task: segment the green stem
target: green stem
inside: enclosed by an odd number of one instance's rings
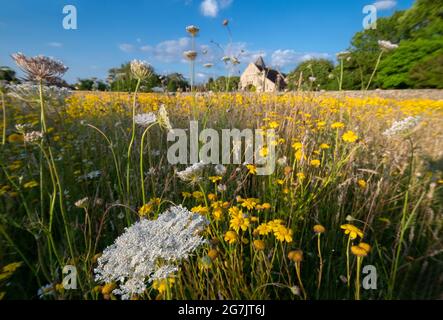
[[[2,140],[2,145],[5,145],[6,141],[6,108],[5,104],[4,93],[2,92],[0,92],[1,96],[2,107],[3,119]]]
[[[132,110],[132,133],[130,142],[128,147],[127,158],[126,179],[126,185],[127,197],[128,203],[130,200],[130,162],[132,149],[133,143],[134,145],[136,127],[135,120],[135,113],[136,101],[137,93],[139,89],[141,82],[139,78],[134,92]]]
[[[143,158],[144,141],[147,134],[149,130],[155,123],[147,127],[143,133],[141,141],[140,150],[140,174],[142,194],[143,205],[147,204],[146,203],[145,188],[144,183],[144,179],[143,160],[144,156]]]
[[[383,53],[383,51],[381,51],[379,56],[378,57],[374,70],[367,85],[366,90],[369,90],[369,88],[374,77],[376,73],[382,57]]]

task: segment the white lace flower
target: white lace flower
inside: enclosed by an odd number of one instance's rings
[[[153,113],[143,113],[145,114],[140,114],[136,115],[134,119],[136,124],[141,126],[146,127],[155,122],[156,122],[157,118],[155,114]]]
[[[177,171],[177,176],[183,181],[187,182],[196,183],[200,181],[201,180],[202,172],[206,165],[202,162],[198,162],[200,163],[196,163],[182,171],[178,172]]]
[[[414,117],[410,116],[400,121],[395,121],[390,128],[386,130],[383,134],[384,136],[388,137],[392,137],[401,134],[406,133],[415,127],[420,123],[421,119],[420,117]]]
[[[398,45],[396,44],[391,43],[390,41],[380,40],[379,39],[378,44],[380,48],[380,49],[386,52],[394,50],[398,48]]]
[[[146,284],[158,279],[169,277],[172,273],[177,271],[180,261],[185,259],[205,241],[199,234],[207,226],[208,222],[203,216],[191,212],[181,206],[175,206],[160,214],[157,220],[150,220],[144,219],[127,228],[124,233],[115,240],[114,244],[105,249],[102,255],[98,260],[98,266],[95,270],[95,280],[101,283],[109,283],[114,282],[119,285],[112,293],[122,296],[122,299],[129,299],[132,295],[143,293],[146,289]]]

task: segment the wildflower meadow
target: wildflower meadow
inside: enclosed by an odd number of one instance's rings
[[[334,92],[315,90],[316,75],[305,74],[303,82],[308,86],[279,92],[258,92],[234,90],[202,90],[194,76],[198,55],[195,43],[200,29],[191,25],[187,29],[193,49],[183,54],[190,67],[191,88],[181,92],[145,92],[142,87],[153,71],[145,61],[133,60],[129,63],[130,90],[100,91],[74,90],[56,85],[70,67],[53,58],[14,53],[9,57],[26,79],[23,83],[1,82],[0,191],[0,299],[89,300],[358,300],[437,299],[443,295],[443,100],[433,95],[414,97],[397,93],[392,97],[370,89],[377,76],[380,60],[373,65],[361,90],[350,94],[342,88],[348,74],[342,69],[334,79],[339,89]],[[383,39],[378,39],[378,59],[402,47]],[[353,53],[341,52],[338,61],[343,65]],[[236,57],[229,57],[230,68],[236,68]]]

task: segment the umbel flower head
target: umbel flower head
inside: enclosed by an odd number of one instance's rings
[[[169,119],[168,113],[164,105],[161,105],[157,115],[157,121],[160,126],[170,131],[172,130],[172,126]]]
[[[144,80],[150,76],[151,74],[151,68],[149,64],[147,62],[138,60],[132,60],[130,64],[131,72],[134,77],[138,80]]]
[[[157,121],[157,118],[155,114],[151,112],[152,113],[149,113],[139,114],[135,116],[135,123],[143,127],[146,127],[153,123]]]
[[[187,59],[191,61],[193,61],[197,58],[197,54],[198,55],[196,51],[192,51],[193,50],[189,51],[186,51],[183,53],[186,58]]]
[[[197,26],[193,25],[191,25],[186,27],[186,31],[194,37],[198,34],[200,30]]]
[[[208,224],[207,220],[201,215],[192,213],[181,206],[175,206],[160,214],[157,220],[150,220],[144,219],[127,228],[123,234],[115,240],[114,244],[105,249],[102,255],[98,260],[98,267],[94,270],[96,275],[96,282],[109,283],[115,282],[118,286],[112,293],[122,296],[122,299],[128,299],[135,295],[142,294],[146,289],[146,284],[155,280],[169,278],[173,272],[179,270],[177,266],[181,260],[185,259],[205,241],[199,234]]]
[[[61,62],[45,56],[27,57],[21,53],[16,53],[11,56],[15,62],[26,75],[28,80],[31,81],[54,83],[60,82],[60,78],[67,72],[68,68]]]
[[[398,48],[398,45],[396,44],[391,43],[390,41],[380,40],[379,39],[378,44],[379,46],[382,51],[388,52],[394,50]]]
[[[193,183],[191,184],[197,183],[201,180],[203,171],[206,166],[203,162],[198,162],[200,163],[196,163],[182,171],[178,172],[177,171],[177,176],[183,181]]]

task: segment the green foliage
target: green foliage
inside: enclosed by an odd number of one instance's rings
[[[378,45],[378,40],[387,40],[400,45],[398,49],[391,53],[384,55],[375,80],[370,89],[380,87],[385,89],[394,88],[441,88],[443,84],[443,77],[437,73],[441,68],[438,62],[441,58],[439,48],[442,48],[443,30],[443,0],[417,0],[409,10],[396,12],[390,17],[377,19],[377,29],[364,30],[355,34],[351,41],[351,45],[349,49],[352,53],[352,60],[345,62],[343,88],[351,90],[363,89],[368,82],[380,52]],[[339,72],[338,66],[334,74]]]
[[[162,80],[162,84],[166,86],[168,92],[185,91],[189,86],[188,82],[186,80],[182,74],[178,73],[171,73],[163,78]]]
[[[79,79],[77,84],[75,86],[77,90],[86,91],[106,91],[107,89],[107,85],[103,82],[94,78],[90,78],[92,79]]]
[[[0,80],[3,80],[9,82],[19,82],[19,81],[16,77],[16,72],[8,67],[0,67]]]
[[[291,90],[298,89],[298,84],[301,74],[303,78],[302,85],[302,89],[310,89],[312,84],[308,78],[311,77],[317,78],[313,86],[318,89],[337,89],[337,83],[334,76],[331,80],[330,76],[333,72],[334,68],[333,62],[329,60],[325,59],[311,59],[301,63],[297,68],[288,75],[288,88]]]
[[[401,46],[382,61],[376,81],[381,88],[408,88],[443,87],[442,73],[440,73],[440,80],[435,73],[438,69],[442,70],[436,63],[435,59],[443,54],[443,39],[439,40],[420,40],[413,41],[405,41],[401,43]],[[436,69],[431,68],[436,64]]]
[[[134,91],[137,83],[137,80],[132,77],[130,66],[130,62],[126,62],[128,63],[123,64],[118,68],[113,68],[109,70],[109,74],[108,79],[110,83],[111,91],[115,91],[130,92]],[[149,92],[156,86],[160,85],[160,81],[159,76],[155,73],[153,68],[151,66],[151,76],[142,82],[140,88],[139,92]]]
[[[223,92],[228,91],[230,92],[235,91],[238,89],[240,81],[240,77],[236,76],[229,77],[221,76],[214,80],[211,77],[208,81],[207,85],[207,89],[216,92]]]

